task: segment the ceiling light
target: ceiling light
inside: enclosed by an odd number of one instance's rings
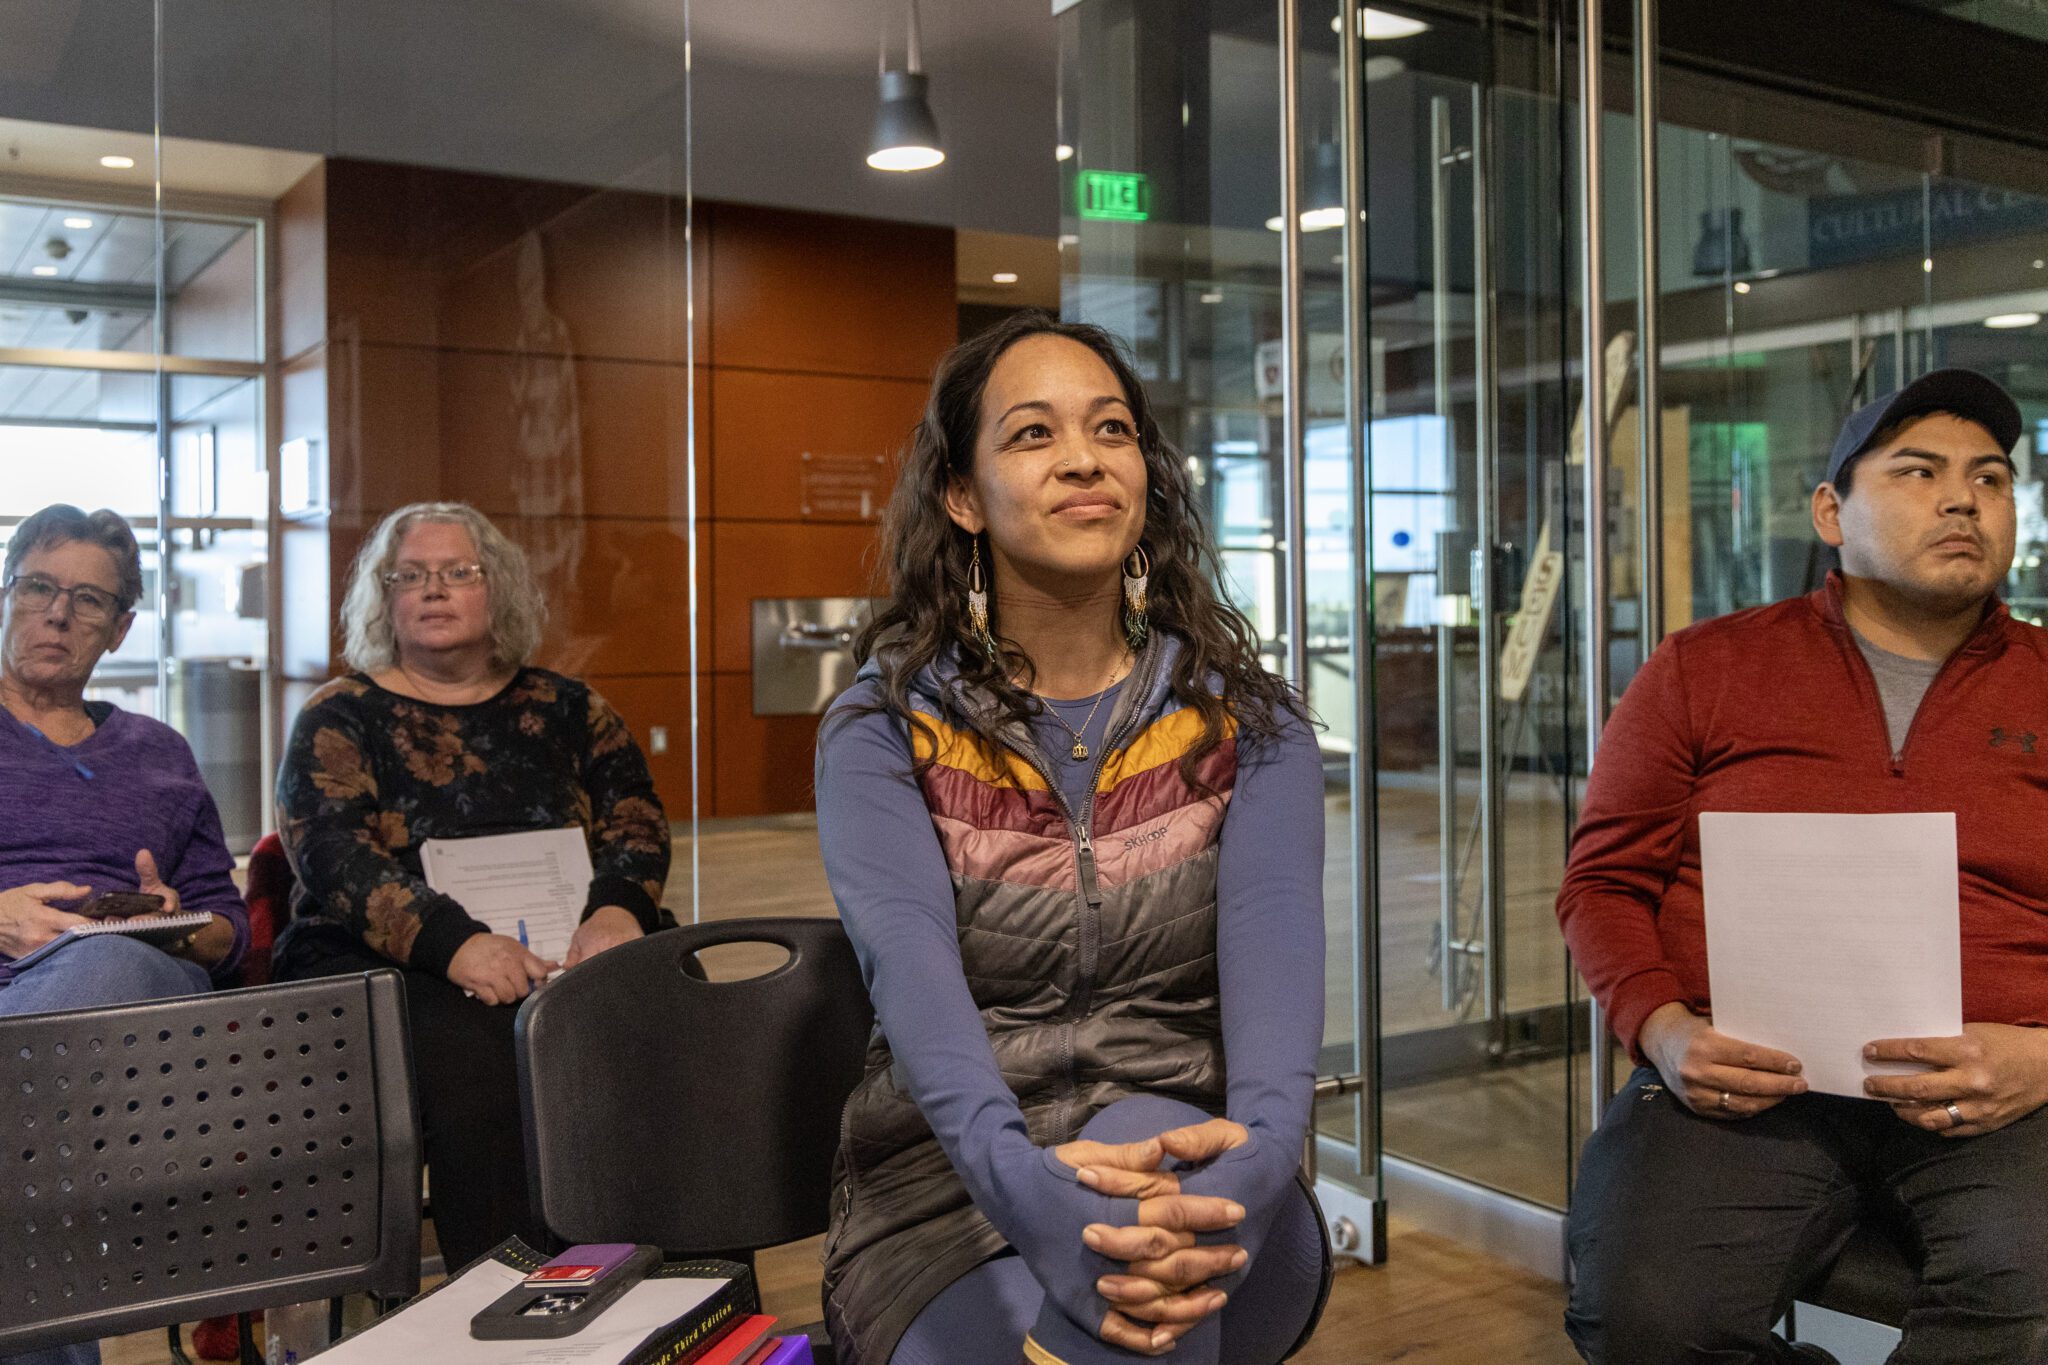
[[[1344,221],[1344,210],[1340,205],[1304,210],[1300,217],[1301,228],[1305,232],[1323,231],[1341,227]],[[1268,230],[1278,232],[1283,229],[1284,219],[1281,215],[1274,215],[1266,220],[1265,225]]]
[[[1013,285],[1017,283],[1019,278],[1016,272],[1004,271],[994,273],[991,278],[994,283],[1002,285]]]
[[[906,70],[892,72],[887,65],[885,37],[880,65],[880,100],[867,165],[878,170],[907,172],[933,168],[945,160],[937,125],[927,98],[928,78],[923,74],[919,24],[915,0],[911,0],[909,21]]]
[[[1736,281],[1733,286],[1734,292],[1741,294],[1748,294],[1751,290],[1751,286],[1749,282],[1745,281]]]
[[[77,216],[63,218],[63,226],[68,229],[77,230],[90,230],[94,225],[94,221],[91,217]]]
[[[1310,206],[1301,211],[1300,223],[1304,233],[1341,228],[1346,220],[1342,202],[1342,180],[1339,148],[1334,141],[1318,141],[1314,153],[1314,163],[1304,197]],[[1265,222],[1269,231],[1281,231],[1284,221],[1282,215],[1275,215]]]
[[[132,169],[136,164],[134,158],[122,155],[106,155],[99,158],[99,164],[105,168],[119,170]]]
[[[30,271],[34,276],[43,277],[55,277],[59,272],[57,265],[34,265]]]
[[[1923,258],[1923,271],[1926,273],[1932,273],[1934,266],[1934,260],[1930,257]]]
[[[2032,263],[2032,268],[2038,270],[2048,266],[2048,260],[2040,259],[2035,259]]]
[[[1415,19],[1371,8],[1365,8],[1361,15],[1361,35],[1369,41],[1388,40],[1408,37],[1427,31],[1431,25]],[[1342,14],[1331,19],[1332,32],[1342,33]]]
[[[1063,162],[1072,158],[1074,154],[1074,148],[1070,145],[1062,143],[1056,146],[1056,160]]]
[[[1430,26],[1419,20],[1371,8],[1365,8],[1362,17],[1363,36],[1369,40],[1388,40],[1409,37],[1427,31]]]
[[[2017,313],[1995,315],[1985,318],[1983,326],[1994,329],[2014,329],[2034,326],[2041,321],[2042,315],[2037,312],[2021,312]]]
[[[1210,291],[1202,293],[1199,297],[1199,301],[1204,304],[1217,304],[1223,301],[1224,295],[1219,291]]]

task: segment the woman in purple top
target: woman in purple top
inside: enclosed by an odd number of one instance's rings
[[[0,1016],[46,1012],[188,995],[229,978],[246,946],[249,928],[217,812],[186,741],[167,725],[83,696],[98,660],[127,636],[141,592],[140,554],[132,529],[118,514],[57,504],[24,519],[9,542],[0,579],[0,834]],[[22,969],[12,964],[89,920],[71,911],[93,892],[138,890],[164,898],[161,913],[208,911],[211,922],[164,949],[119,934],[69,941]],[[89,1365],[99,1359],[97,1345],[89,1342],[13,1358],[10,1365]]]

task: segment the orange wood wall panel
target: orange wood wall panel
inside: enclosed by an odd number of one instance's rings
[[[572,675],[687,673],[689,666],[689,552],[686,523],[568,518],[493,517],[493,521],[528,553],[549,608],[549,622],[538,662]]]
[[[491,515],[510,514],[686,519],[687,396],[681,367],[634,362],[465,351],[440,352],[442,480],[446,496],[469,502]],[[708,450],[699,443],[700,502],[708,502]],[[710,389],[708,371],[699,371],[698,398],[701,413]]]
[[[632,677],[586,676],[586,680],[621,715],[646,758],[665,812],[671,821],[687,821],[690,774],[689,735],[690,695],[687,674]],[[707,688],[700,702],[705,721],[700,737],[702,774],[707,780],[714,767],[715,727],[709,723],[710,694]],[[651,731],[656,725],[667,728],[669,748],[659,755],[651,751]]]
[[[711,336],[713,365],[895,377],[923,381],[958,334],[953,233],[948,229],[722,204],[716,214],[717,246],[712,259]]]
[[[752,711],[752,682],[747,674],[719,673],[712,676],[712,713],[718,738],[719,761],[715,770],[714,799],[716,814],[722,818],[811,810],[814,804],[813,771],[819,716],[755,716]]]
[[[547,206],[548,215],[505,241],[483,244],[473,259],[449,262],[441,283],[443,344],[473,348],[546,350],[586,356],[685,363],[685,246],[682,204],[664,197],[638,192],[595,190],[564,204]]]
[[[333,470],[330,524],[302,528],[307,541],[325,535],[328,600],[338,606],[352,554],[380,515],[408,501],[447,497],[477,504],[535,558],[552,618],[538,662],[592,679],[625,715],[644,749],[651,725],[668,726],[671,749],[649,760],[672,818],[688,816],[689,396],[695,389],[702,812],[726,816],[809,809],[816,717],[754,717],[751,704],[751,601],[757,597],[861,596],[872,589],[876,527],[841,505],[805,513],[802,457],[886,457],[875,500],[884,500],[935,361],[956,337],[951,231],[732,205],[698,205],[694,246],[699,370],[686,382],[685,246],[680,202],[660,196],[334,159],[293,189],[280,209],[282,334],[307,360],[284,371],[286,436],[325,434]]]
[[[335,344],[328,348],[329,389],[330,497],[334,508],[382,513],[411,502],[441,496],[440,414],[443,395],[440,380],[441,351],[425,348],[378,345]]]
[[[876,531],[869,525],[721,522],[713,525],[712,667],[721,672],[746,672],[751,664],[751,602],[757,598],[861,596],[869,592]]]
[[[329,254],[326,205],[327,167],[323,162],[294,185],[279,199],[277,213],[277,304],[279,316],[279,349],[287,362],[324,342],[327,335]]]
[[[742,370],[716,370],[710,444],[717,462],[714,514],[717,518],[841,521],[862,520],[848,502],[806,502],[805,455],[837,461],[882,459],[874,468],[875,498],[869,520],[878,517],[894,484],[898,460],[924,407],[927,386],[920,382]]]

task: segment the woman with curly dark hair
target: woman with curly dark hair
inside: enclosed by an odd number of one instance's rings
[[[1160,435],[1137,377],[1106,332],[1027,312],[958,347],[942,363],[882,527],[889,600],[859,641],[862,675],[827,718],[818,753],[818,818],[827,872],[879,1015],[866,1076],[847,1103],[826,1252],[826,1312],[844,1365],[997,1365],[1124,1360],[1173,1352],[1181,1360],[1273,1365],[1308,1335],[1328,1282],[1321,1221],[1299,1171],[1323,1021],[1322,786],[1318,752],[1300,698],[1259,663],[1257,633],[1217,593],[1220,572],[1183,459]]]

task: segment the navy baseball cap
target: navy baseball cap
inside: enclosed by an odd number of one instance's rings
[[[1978,372],[1961,367],[1936,370],[1854,412],[1845,423],[1830,454],[1825,481],[1833,485],[1847,463],[1864,452],[1879,431],[1901,418],[1934,410],[1949,411],[1982,425],[1990,434],[2008,456],[2023,431],[2023,420],[2015,401],[1997,382]]]

